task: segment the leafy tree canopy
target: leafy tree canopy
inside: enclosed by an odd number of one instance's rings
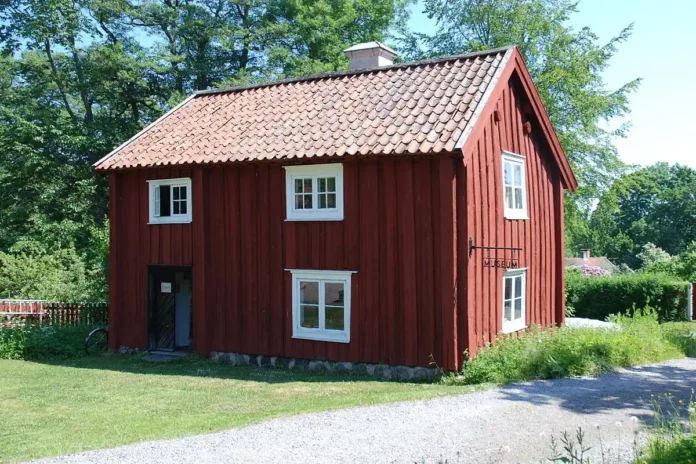
[[[657,163],[651,166],[636,170],[623,176],[602,196],[585,229],[575,231],[573,239],[576,247],[591,247],[595,252],[618,260],[636,268],[654,261],[655,248],[673,256],[686,252],[696,239],[696,170],[685,166]]]

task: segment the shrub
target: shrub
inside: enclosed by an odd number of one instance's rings
[[[582,275],[590,277],[596,276],[599,277],[606,277],[611,275],[609,272],[598,266],[584,264],[579,266],[571,266],[567,268],[570,271],[577,270],[578,275]]]
[[[84,355],[84,341],[89,329],[83,326],[45,326],[41,327],[33,325],[23,324],[12,327],[0,328],[0,359],[63,359],[72,358]]]
[[[567,272],[566,277],[566,301],[568,306],[574,309],[575,316],[601,320],[605,320],[609,315],[630,312],[636,307],[640,308],[649,305],[655,309],[661,321],[673,321],[683,319],[686,312],[687,300],[687,289],[690,284],[665,275],[640,273],[616,275],[609,277],[588,277],[575,272]]]
[[[525,380],[554,378],[585,375],[598,375],[618,368],[657,362],[676,357],[681,357],[684,353],[680,347],[672,342],[658,322],[656,314],[650,310],[636,312],[633,317],[625,316],[615,318],[619,327],[615,329],[593,328],[573,328],[565,327],[543,330],[533,329],[518,338],[510,337],[499,339],[496,343],[481,350],[474,359],[466,362],[463,371],[464,382],[474,384],[490,382],[505,383]]]

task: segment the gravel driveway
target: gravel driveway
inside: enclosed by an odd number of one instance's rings
[[[473,394],[350,409],[271,420],[260,424],[223,432],[177,439],[144,443],[38,461],[42,463],[255,463],[337,463],[356,462],[399,463],[428,462],[471,463],[506,463],[549,462],[551,436],[566,430],[572,432],[580,426],[586,429],[586,443],[593,447],[592,453],[599,453],[598,436],[600,432],[605,449],[612,449],[611,462],[632,462],[634,433],[641,428],[635,418],[649,421],[651,414],[645,403],[651,396],[671,393],[678,399],[688,399],[696,385],[696,359],[683,359],[655,365],[625,370],[599,378],[582,378],[529,382]]]

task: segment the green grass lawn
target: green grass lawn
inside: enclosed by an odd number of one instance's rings
[[[323,374],[306,371],[231,366],[201,359],[185,359],[162,363],[146,362],[137,357],[115,355],[102,357],[81,358],[56,364],[14,360],[0,360],[0,462],[9,462],[115,446],[147,440],[176,437],[222,430],[250,424],[274,417],[360,405],[428,398],[472,391],[474,387],[384,382],[348,375]]]

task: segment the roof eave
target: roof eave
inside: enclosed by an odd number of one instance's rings
[[[185,105],[197,96],[197,92],[186,98],[181,102],[137,133],[125,142],[113,150],[108,154],[93,164],[96,171],[103,172],[110,169],[101,167],[101,165],[113,157],[126,147],[135,141],[150,130],[157,124]]]

